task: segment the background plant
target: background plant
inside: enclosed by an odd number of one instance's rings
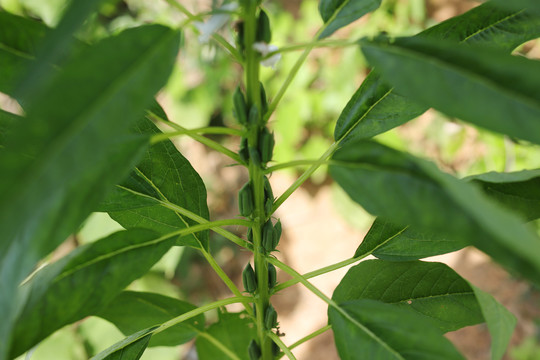
[[[380,1],[320,1],[319,10],[323,23],[314,38],[293,48],[282,47],[281,53],[299,49],[303,52],[275,89],[261,81],[261,54],[252,47],[255,42],[271,43],[275,30],[258,1],[244,1],[217,7],[212,13],[192,14],[177,2],[168,2],[188,19],[181,21],[181,29],[205,29],[196,23],[206,18],[229,15],[239,19],[234,43],[215,32],[212,36],[220,51],[242,65],[243,81],[221,104],[237,119],[226,126],[187,129],[182,121],[172,123],[153,97],[169,78],[181,43],[179,25],[139,25],[113,35],[98,25],[100,16],[115,16],[113,2],[69,3],[63,15],[51,14],[43,17],[54,30],[27,18],[1,11],[1,91],[15,99],[23,109],[22,116],[2,110],[2,180],[0,227],[3,231],[0,256],[1,296],[0,359],[20,355],[63,326],[92,315],[106,319],[126,335],[126,339],[98,354],[96,358],[139,358],[147,346],[176,346],[196,337],[199,359],[293,357],[294,346],[332,328],[341,358],[463,358],[441,334],[469,325],[485,321],[493,336],[492,358],[502,358],[516,319],[490,296],[471,285],[446,265],[418,261],[429,256],[453,251],[469,245],[475,246],[515,273],[537,283],[540,264],[538,236],[522,223],[538,219],[538,170],[481,174],[458,180],[424,160],[369,139],[407,122],[432,107],[452,117],[535,144],[539,142],[538,62],[507,54],[526,41],[540,36],[539,6],[532,1],[513,2],[492,1],[411,37],[392,39],[382,36],[359,40],[364,54],[374,68],[337,118],[333,141],[318,160],[289,158],[293,162],[272,163],[274,137],[267,123],[311,52],[315,47],[353,45],[357,41],[328,40],[332,33],[380,6]],[[353,257],[303,276],[273,256],[280,236],[280,222],[271,216],[282,203],[323,165],[353,200],[378,217]],[[144,274],[171,248],[180,246],[196,249],[230,289],[232,297],[196,306],[174,298],[147,292],[121,291]],[[203,180],[167,138],[186,134],[248,169],[249,180],[239,193],[240,218],[210,221]],[[299,282],[328,304],[329,325],[289,346],[281,342],[271,295]],[[30,275],[38,263],[70,235],[95,211],[105,212],[125,229],[82,247]],[[209,230],[254,253],[253,265],[245,266],[243,291],[237,287],[211,254]],[[330,299],[307,279],[360,261],[369,255],[378,257],[351,268]],[[308,167],[284,194],[275,197],[266,177],[275,169],[295,166]],[[204,134],[235,137],[240,147],[232,150]],[[202,314],[221,308],[218,321],[208,327]],[[292,276],[290,281],[275,285],[275,267]],[[224,227],[241,226],[249,229],[245,238],[236,235]],[[222,308],[230,304],[243,304],[244,313],[228,313]],[[71,35],[81,28],[78,40]]]

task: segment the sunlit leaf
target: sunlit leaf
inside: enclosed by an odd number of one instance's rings
[[[320,38],[328,37],[341,27],[343,27],[360,18],[366,14],[376,9],[380,6],[381,0],[321,0],[319,3],[319,12],[325,24],[328,24],[325,30],[321,33]]]
[[[155,327],[146,329],[133,334],[91,358],[91,360],[138,360],[142,355],[147,347],[152,335],[152,331],[156,328]]]

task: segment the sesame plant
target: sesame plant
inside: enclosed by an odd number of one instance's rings
[[[64,326],[94,315],[113,324],[127,337],[95,355],[94,359],[139,359],[148,346],[178,346],[194,339],[199,359],[295,359],[295,347],[331,330],[341,359],[464,359],[444,333],[484,322],[492,335],[491,359],[502,359],[517,319],[489,294],[470,284],[447,265],[420,260],[473,245],[517,276],[540,285],[540,238],[528,223],[540,217],[540,168],[506,173],[491,172],[460,179],[437,168],[432,162],[379,143],[372,138],[402,125],[432,108],[457,119],[535,146],[540,142],[540,62],[512,53],[517,47],[540,36],[540,4],[535,0],[492,0],[412,36],[392,38],[382,34],[371,38],[332,40],[333,33],[378,8],[382,0],[319,0],[321,27],[310,42],[288,46],[272,43],[272,15],[261,0],[226,1],[207,13],[193,14],[176,0],[166,0],[171,8],[185,16],[176,28],[155,24],[139,25],[90,43],[73,36],[97,10],[100,0],[71,1],[56,27],[4,11],[0,12],[0,91],[21,105],[21,114],[0,110],[0,287],[0,360],[30,355],[40,342]],[[318,159],[279,163],[272,159],[276,141],[269,121],[313,48],[358,45],[372,69],[336,120],[333,143]],[[276,257],[282,230],[275,211],[323,165],[352,200],[377,217],[354,254],[340,262],[302,275]],[[185,128],[181,118],[169,119],[154,97],[168,80],[182,43],[182,32],[195,31],[201,42],[214,42],[244,70],[234,92],[226,95],[233,105],[234,127]],[[197,305],[155,293],[126,290],[127,285],[144,275],[171,247],[194,247],[230,290],[230,297]],[[200,176],[169,139],[187,135],[229,158],[232,163],[246,168],[250,178],[238,192],[238,217],[214,221],[207,206],[205,186]],[[294,284],[301,284],[328,305],[328,325],[290,344],[284,343],[272,297]],[[105,212],[125,229],[76,249],[56,261],[43,262],[92,212]],[[213,257],[210,230],[253,255],[242,274],[242,286],[238,286]],[[292,49],[301,52],[278,91],[268,94],[260,77],[260,66],[280,67],[279,58]],[[269,180],[274,170],[305,165],[306,169],[283,194],[275,194]],[[354,264],[331,295],[322,292],[310,282],[311,278]],[[215,133],[236,138],[239,146],[233,150],[207,136]],[[204,314],[219,308],[218,320],[209,324]],[[244,227],[246,236],[236,236],[227,226]],[[276,283],[277,270],[289,275],[286,282]],[[239,303],[244,309],[235,314],[224,307]],[[234,27],[232,40],[217,30]]]

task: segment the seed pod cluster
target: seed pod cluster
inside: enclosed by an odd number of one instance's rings
[[[259,360],[261,356],[261,351],[259,346],[255,340],[251,340],[250,345],[249,343],[248,351],[250,359],[251,360]]]
[[[271,41],[271,36],[270,21],[268,16],[264,10],[261,10],[258,17],[257,26],[256,40],[259,42],[263,42],[269,44]]]
[[[274,226],[271,220],[268,220],[263,226],[261,235],[262,239],[262,246],[266,253],[269,253],[275,250],[279,242],[281,236],[282,228],[280,220]]]
[[[273,306],[270,303],[266,310],[265,315],[265,320],[264,318],[266,328],[270,330],[271,329],[276,327],[277,325],[277,313]]]
[[[256,291],[257,287],[257,281],[255,272],[249,262],[244,269],[242,274],[242,278],[245,291],[249,293],[253,293]]]
[[[252,182],[248,182],[240,189],[238,197],[239,210],[241,215],[245,217],[249,216],[253,213],[255,205],[254,200],[253,189],[251,183]]]

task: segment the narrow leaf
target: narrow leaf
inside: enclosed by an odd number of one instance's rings
[[[153,145],[146,152],[142,160],[124,183],[120,184],[115,189],[100,206],[100,211],[107,211],[111,217],[125,228],[147,228],[165,234],[197,224],[198,223],[181,215],[161,205],[158,201],[164,200],[184,208],[204,218],[209,220],[209,213],[206,201],[206,188],[201,178],[188,161],[178,150],[171,141],[167,140]],[[208,247],[208,230],[200,233],[189,235],[178,239],[177,245],[187,245],[195,247]],[[135,131],[144,135],[150,135],[161,133],[149,119],[144,119],[137,124]]]
[[[445,360],[464,359],[436,326],[428,319],[406,310],[395,306],[372,300],[363,299],[350,301],[338,304],[339,310],[333,307],[329,307],[329,321],[332,326],[335,341],[340,358],[351,360],[362,359],[407,360],[432,360],[436,359]]]
[[[120,294],[98,313],[96,315],[112,323],[125,335],[131,334],[139,330],[163,323],[171,319],[196,308],[194,305],[177,299],[157,294],[140,292],[125,291]],[[153,336],[148,346],[174,346],[182,344],[194,338],[198,333],[204,329],[204,313],[178,324]]]
[[[460,240],[453,240],[441,233],[432,233],[418,232],[411,229],[410,226],[399,226],[392,223],[379,217],[377,217],[355,253],[355,257],[366,256],[370,254],[375,256],[380,259],[394,261],[406,261],[415,260],[456,251],[468,245],[467,242]]]
[[[146,329],[133,334],[91,358],[91,360],[138,360],[142,355],[147,347],[155,327]]]
[[[321,0],[319,3],[319,12],[326,26],[325,30],[321,34],[319,38],[327,37],[333,34],[338,29],[347,25],[360,18],[366,14],[377,9],[380,6],[381,0]]]
[[[379,73],[375,70],[370,73],[345,107],[337,122],[334,134],[335,141],[370,138],[400,125],[418,116],[427,110],[428,106],[417,103],[410,98],[407,92],[401,93],[396,93],[391,85],[382,80]],[[418,37],[459,42],[470,44],[479,44],[492,47],[509,52],[522,43],[540,36],[540,18],[522,10],[512,11],[502,10],[489,3],[485,3],[461,15],[450,19],[419,33]]]
[[[394,305],[422,315],[434,322],[438,328],[444,332],[453,331],[463,327],[480,323],[484,321],[475,293],[467,281],[446,265],[441,263],[416,261],[412,262],[392,262],[381,260],[367,260],[351,268],[334,291],[333,300],[340,303],[352,300],[365,299],[371,299]]]
[[[248,349],[250,341],[256,338],[257,335],[255,330],[252,326],[252,321],[248,318],[242,315],[235,313],[222,313],[218,322],[210,326],[205,333],[209,336],[200,335],[195,342],[199,360],[230,359],[226,352],[230,352],[238,358],[242,360],[249,360]]]
[[[175,242],[171,239],[162,239],[152,231],[139,229],[119,232],[93,243],[79,248],[57,262],[47,266],[35,274],[30,281],[23,285],[20,291],[29,295],[15,326],[11,356],[16,357],[61,327],[99,312],[108,304],[129,284],[146,273],[167,251]]]
[[[540,170],[527,170],[509,173],[502,173],[492,172],[468,177],[464,179],[480,186],[483,191],[486,195],[512,210],[518,212],[528,221],[534,220],[540,218]]]
[[[411,225],[416,231],[441,233],[453,239],[462,239],[477,247],[508,268],[518,272],[533,281],[540,279],[540,239],[531,231],[523,225],[521,219],[506,209],[489,200],[475,187],[440,171],[431,163],[397,151],[371,141],[348,143],[334,154],[330,170],[332,176],[352,199],[364,207],[368,212],[385,218],[399,226]]]
[[[369,62],[374,65],[387,81],[395,86],[397,90],[426,105],[434,107],[450,116],[454,116],[490,130],[531,141],[540,144],[540,124],[537,120],[540,116],[540,95],[537,89],[540,82],[540,62],[516,56],[507,55],[490,49],[459,46],[454,43],[429,40],[417,37],[397,39],[391,43],[383,39],[362,42],[362,49]]]

